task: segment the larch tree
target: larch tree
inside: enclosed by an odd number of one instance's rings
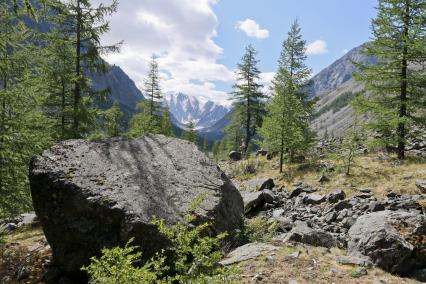
[[[29,162],[32,156],[38,153],[52,142],[52,137],[50,120],[46,118],[43,111],[46,98],[42,91],[38,62],[41,53],[39,48],[32,43],[35,38],[35,34],[27,28],[22,19],[22,15],[27,15],[25,7],[14,7],[12,1],[1,1],[0,6],[0,218],[12,214],[16,214],[31,208],[31,200],[27,178]]]
[[[186,130],[185,129],[182,133],[181,138],[182,139],[189,141],[193,143],[197,143],[197,134],[195,125],[193,121],[191,120],[187,123]]]
[[[108,71],[109,66],[101,57],[101,55],[113,52],[118,52],[120,44],[115,44],[108,46],[102,45],[99,37],[110,30],[109,22],[105,19],[116,11],[118,4],[117,0],[113,0],[111,5],[100,4],[96,7],[92,6],[91,1],[87,0],[70,0],[65,2],[69,19],[63,26],[63,32],[70,35],[74,42],[75,61],[74,64],[74,74],[76,78],[74,84],[73,111],[73,116],[72,131],[75,138],[88,136],[96,121],[98,114],[93,104],[95,99],[103,99],[110,90],[95,91],[92,86],[89,77],[91,72],[101,74]]]
[[[116,137],[120,135],[121,135],[122,131],[121,119],[123,115],[123,112],[121,111],[119,103],[115,100],[112,106],[112,107],[105,111],[103,121],[104,119],[104,127],[103,131],[104,131],[106,136],[109,137]]]
[[[407,140],[415,125],[420,126],[426,124],[425,114],[426,98],[425,94],[426,78],[425,64],[426,54],[426,2],[422,0],[380,0],[377,7],[378,15],[372,22],[372,28],[373,40],[365,45],[364,55],[376,57],[378,63],[373,65],[357,64],[359,71],[356,75],[356,79],[364,82],[369,94],[355,101],[355,109],[361,113],[370,113],[370,118],[367,123],[368,127],[380,135],[379,141],[381,145],[395,147],[397,151],[399,159],[404,160]]]
[[[306,55],[306,41],[302,39],[300,26],[296,20],[292,25],[287,38],[283,43],[281,55],[279,61],[277,74],[274,79],[272,88],[273,96],[268,105],[268,114],[265,118],[261,128],[259,130],[263,139],[263,145],[270,151],[276,151],[280,153],[280,172],[283,172],[283,167],[284,153],[288,151],[291,161],[296,154],[303,153],[311,144],[313,140],[313,134],[309,128],[309,122],[313,108],[313,103],[307,99],[307,95],[303,90],[307,83],[311,72],[309,68],[305,65]]]
[[[169,108],[165,107],[163,109],[161,121],[161,134],[171,137],[173,136],[173,127],[171,121]]]
[[[256,58],[257,53],[253,47],[250,44],[246,49],[236,72],[236,77],[237,83],[233,86],[234,90],[232,94],[233,106],[241,111],[233,115],[232,120],[236,121],[242,118],[243,122],[243,140],[242,150],[243,154],[247,155],[247,149],[252,139],[256,134],[256,129],[262,124],[262,120],[265,112],[265,96],[260,89],[263,87],[259,82],[260,78],[260,72],[257,66],[258,62]]]
[[[149,64],[149,68],[148,75],[144,82],[144,91],[148,101],[149,101],[149,113],[151,129],[151,132],[156,133],[161,132],[160,128],[163,109],[163,98],[160,86],[160,80],[158,63],[155,56],[153,55]]]

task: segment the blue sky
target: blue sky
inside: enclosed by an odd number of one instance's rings
[[[342,56],[344,50],[348,50],[365,42],[370,38],[370,21],[376,14],[375,8],[376,0],[261,0],[221,0],[214,8],[219,21],[218,35],[215,40],[225,51],[223,57],[220,62],[230,67],[234,66],[243,52],[245,45],[252,43],[259,52],[260,67],[264,72],[275,71],[277,58],[280,54],[281,44],[292,22],[297,18],[302,28],[302,34],[308,43],[317,40],[324,40],[327,44],[328,53],[309,56],[307,63],[315,73],[327,66],[335,60]],[[269,37],[265,39],[250,38],[235,28],[236,23],[247,18],[255,20],[263,28],[269,30]]]
[[[111,17],[111,30],[103,39],[105,43],[125,40],[121,53],[108,56],[107,60],[122,67],[141,89],[146,75],[149,58],[153,53],[158,57],[162,78],[162,88],[165,93],[174,93],[181,92],[204,99],[226,103],[231,87],[234,82],[234,71],[244,51],[245,46],[251,43],[258,50],[259,66],[262,73],[263,83],[267,85],[275,70],[282,43],[292,22],[297,18],[301,25],[303,35],[309,46],[308,66],[316,73],[343,55],[347,51],[369,40],[371,19],[375,17],[377,0],[197,0],[139,0],[135,1],[121,0],[118,12]],[[107,3],[111,0],[94,0]]]

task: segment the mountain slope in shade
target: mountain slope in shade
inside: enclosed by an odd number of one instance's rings
[[[110,100],[119,102],[123,106],[130,109],[135,109],[136,105],[139,101],[143,100],[143,96],[140,90],[136,86],[133,80],[131,80],[128,76],[119,66],[113,65],[107,74],[95,74],[91,75],[93,87],[97,90],[101,90],[105,89],[109,87],[111,91],[110,94]]]
[[[165,101],[173,117],[174,123],[183,128],[189,121],[193,121],[198,129],[201,129],[210,127],[223,118],[229,111],[227,108],[214,102],[205,100],[191,96],[186,95],[182,93],[176,94],[167,94],[165,97]]]

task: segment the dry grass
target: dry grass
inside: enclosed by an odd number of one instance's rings
[[[283,245],[281,249],[273,255],[273,261],[268,260],[265,256],[258,257],[256,260],[249,260],[236,265],[242,276],[234,283],[253,283],[253,276],[260,275],[262,279],[257,281],[257,283],[287,283],[291,280],[296,280],[299,284],[308,283],[343,283],[347,284],[358,283],[385,283],[389,284],[412,283],[421,283],[411,279],[401,278],[390,274],[376,268],[371,268],[367,269],[367,275],[362,275],[359,273],[360,267],[349,265],[341,265],[336,261],[337,256],[344,255],[344,251],[334,248],[329,250],[324,248],[313,247],[300,245],[296,246],[287,245]],[[287,259],[284,257],[296,251],[301,252],[298,258]]]
[[[286,164],[284,167],[284,173],[278,174],[278,160],[267,161],[262,157],[256,158],[264,162],[255,175],[251,175],[250,178],[259,177],[269,177],[273,178],[278,187],[283,187],[291,191],[295,182],[301,181],[321,189],[322,192],[327,193],[341,188],[349,196],[357,193],[359,189],[368,188],[372,190],[378,198],[385,196],[387,192],[392,191],[398,194],[418,194],[420,193],[415,184],[416,179],[426,179],[426,163],[412,159],[407,160],[401,163],[393,157],[385,161],[380,161],[375,154],[368,155],[356,156],[349,176],[345,174],[345,169],[342,161],[332,156],[316,161],[309,160],[302,164]],[[322,163],[328,163],[334,165],[334,171],[328,172],[324,173],[331,181],[320,184],[319,179],[324,171],[318,166]],[[234,180],[239,181],[247,179],[247,176],[237,176]]]
[[[43,265],[46,259],[51,259],[51,251],[44,236],[43,232],[40,227],[35,228],[25,227],[9,235],[7,235],[5,239],[6,243],[0,247],[0,275],[3,277],[8,277],[6,283],[25,283],[29,284],[36,283],[43,283],[42,278],[45,272]],[[21,271],[25,271],[26,277],[18,282],[17,279],[18,275],[23,273]]]

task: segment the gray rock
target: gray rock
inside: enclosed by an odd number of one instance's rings
[[[333,206],[333,210],[338,211],[342,211],[340,210],[352,208],[352,204],[347,200],[342,200],[340,201]]]
[[[421,269],[417,270],[410,274],[410,278],[411,277],[423,283],[426,283],[426,268]]]
[[[277,198],[276,194],[270,190],[268,189],[264,189],[262,192],[263,199],[264,199],[266,203],[273,203]]]
[[[273,189],[275,185],[273,179],[269,178],[261,178],[257,179],[254,179],[243,182],[241,185],[245,190],[252,191],[261,191],[265,189]]]
[[[272,212],[272,217],[274,218],[278,218],[280,217],[284,214],[285,210],[281,208],[282,209],[277,209]]]
[[[405,274],[417,268],[421,268],[426,262],[426,254],[425,250],[424,237],[426,233],[426,217],[423,215],[409,212],[399,211],[389,211],[387,210],[364,215],[358,218],[356,222],[350,229],[348,235],[349,239],[348,246],[348,251],[354,255],[364,255],[370,258],[373,263],[383,269],[392,273]]]
[[[321,195],[316,193],[313,193],[306,195],[303,200],[304,203],[307,204],[313,204],[311,205],[319,204],[325,201],[326,199],[327,198],[323,195]]]
[[[337,190],[327,195],[327,200],[331,203],[336,203],[341,200],[344,200],[346,197],[346,195],[344,191],[340,190]]]
[[[383,203],[378,201],[374,201],[370,203],[369,208],[370,211],[373,212],[381,211],[385,210],[385,207]]]
[[[354,256],[341,256],[337,258],[338,263],[345,265],[348,264],[353,265],[357,265],[366,267],[370,267],[373,266],[373,263],[369,260],[368,259]]]
[[[297,222],[293,228],[286,236],[284,241],[288,242],[288,241],[308,244],[314,246],[326,247],[328,248],[333,247],[337,245],[336,241],[332,235],[322,230],[310,228],[306,222]]]
[[[250,243],[237,248],[229,253],[220,263],[222,265],[228,265],[240,262],[247,260],[256,258],[262,255],[269,254],[279,249],[279,247],[263,243],[259,243]]]
[[[38,223],[38,219],[35,213],[36,212],[29,212],[31,213],[27,213],[21,214],[22,220],[23,221],[21,221],[23,225],[34,225]]]
[[[228,156],[229,156],[229,159],[233,161],[240,161],[242,159],[242,155],[241,152],[233,151],[231,151]]]
[[[10,233],[16,230],[17,228],[18,230],[18,225],[14,223],[5,223],[7,224],[0,225],[0,235],[2,235],[4,233]]]
[[[212,225],[212,234],[227,231],[231,233],[241,227],[244,205],[240,194],[224,173],[193,144],[183,140],[157,135],[147,135],[135,140],[121,138],[105,139],[95,141],[71,140],[59,143],[31,161],[29,176],[34,207],[48,241],[52,248],[55,266],[60,268],[67,275],[81,277],[80,267],[89,263],[91,257],[99,254],[102,248],[124,245],[130,238],[134,238],[134,244],[143,247],[145,259],[169,244],[167,240],[151,222],[154,216],[164,219],[167,224],[173,224],[182,220],[196,198],[203,197],[195,212],[197,222],[209,221]]]
[[[266,156],[268,153],[268,151],[262,148],[263,149],[261,149],[256,152],[256,156]]]
[[[316,191],[317,190],[309,186],[302,183],[301,183],[296,186],[296,187],[291,193],[289,197],[289,198],[293,198],[298,196],[302,193],[312,193]]]
[[[417,188],[422,192],[420,193],[426,194],[426,180],[416,180],[416,184]]]
[[[263,192],[246,192],[244,191],[240,193],[243,199],[244,206],[244,210],[245,214],[248,214],[254,212],[258,210],[266,203],[263,194]]]
[[[330,180],[327,176],[323,174],[319,179],[318,182],[323,183],[331,181]]]

